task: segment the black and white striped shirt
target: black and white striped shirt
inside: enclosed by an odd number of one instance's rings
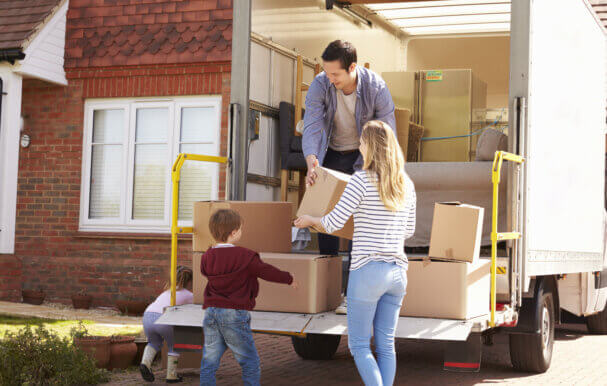
[[[394,262],[404,268],[408,268],[408,261],[404,251],[404,240],[412,236],[415,230],[416,208],[416,196],[414,184],[407,174],[406,177],[406,193],[404,209],[397,211],[391,211],[386,208],[381,200],[373,177],[366,171],[357,171],[351,178],[335,208],[320,220],[324,228],[328,233],[341,229],[353,214],[354,220],[353,249],[352,248],[350,271],[355,270],[361,267],[369,261],[379,261]]]

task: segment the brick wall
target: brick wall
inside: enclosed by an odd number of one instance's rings
[[[13,300],[20,289],[34,289],[41,287],[47,292],[47,300],[69,302],[70,295],[84,288],[94,296],[94,305],[112,305],[114,301],[128,295],[151,301],[161,290],[168,277],[170,258],[170,239],[168,235],[94,234],[78,232],[82,159],[84,103],[87,98],[135,97],[194,95],[222,95],[221,154],[227,154],[227,118],[230,95],[231,27],[231,0],[175,1],[129,0],[71,0],[66,33],[66,69],[69,86],[57,86],[34,79],[24,80],[22,110],[25,121],[25,132],[31,136],[31,146],[20,150],[15,256],[14,261],[0,265],[0,298]],[[191,241],[186,238],[179,242],[179,264],[191,265]],[[7,272],[22,273],[22,283],[13,280],[10,288],[1,277]],[[225,169],[220,170],[220,198],[225,194]]]
[[[15,256],[2,254],[0,257],[0,299],[11,301],[21,301],[21,296],[22,270],[21,260]]]

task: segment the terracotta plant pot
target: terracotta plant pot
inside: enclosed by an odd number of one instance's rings
[[[101,336],[88,336],[80,338],[74,337],[74,345],[86,353],[91,358],[95,361],[96,367],[101,368],[107,368],[110,361],[110,338]]]
[[[23,302],[26,303],[36,305],[41,305],[43,302],[45,298],[45,294],[43,291],[33,290],[22,290],[22,292]]]
[[[134,342],[135,338],[127,336],[115,336],[111,338],[110,349],[110,361],[108,369],[110,370],[115,369],[125,369],[131,365],[137,353],[137,347]]]
[[[133,362],[134,365],[139,365],[141,362],[144,350],[148,342],[146,338],[136,338],[134,342],[136,344],[137,348],[137,352]]]
[[[144,312],[147,307],[148,303],[147,302],[139,301],[121,300],[116,301],[116,305],[122,314],[126,314],[132,316],[141,316]]]
[[[75,294],[71,296],[72,303],[74,308],[77,309],[89,309],[92,301],[92,296],[90,295],[85,295]]]

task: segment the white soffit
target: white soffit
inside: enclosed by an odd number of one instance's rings
[[[66,28],[66,15],[68,8],[68,1],[64,1],[59,8],[54,14],[30,40],[25,46],[24,52],[26,56],[23,60],[19,61],[14,71],[28,77],[32,77],[62,85],[67,85],[64,67],[65,38]]]

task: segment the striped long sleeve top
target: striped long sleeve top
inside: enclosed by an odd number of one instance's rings
[[[350,270],[355,270],[361,267],[369,261],[380,261],[393,262],[407,269],[408,261],[404,251],[404,241],[413,235],[415,230],[416,210],[416,195],[414,185],[410,178],[406,174],[406,193],[405,204],[402,210],[396,211],[391,211],[386,208],[381,200],[373,178],[368,171],[361,170],[356,172],[351,178],[335,208],[321,219],[321,224],[327,232],[331,233],[342,228],[350,217],[354,216],[354,231]]]

